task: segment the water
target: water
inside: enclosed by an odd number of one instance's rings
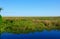
[[[52,30],[53,31],[46,31],[46,30],[42,32],[37,32],[25,34],[18,34],[6,33],[2,33],[0,37],[2,39],[60,39],[60,31],[56,31]]]

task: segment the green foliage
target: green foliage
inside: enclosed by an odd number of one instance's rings
[[[0,14],[0,25],[2,22],[2,16]]]
[[[45,18],[42,19],[42,18],[41,19],[40,18],[33,18],[33,17],[30,17],[30,18],[29,17],[25,17],[23,18],[22,16],[21,18],[18,18],[17,19],[13,17],[13,18],[5,17],[3,18],[3,21],[2,24],[0,25],[0,28],[1,30],[0,31],[1,31],[1,34],[2,32],[11,32],[11,33],[29,33],[29,32],[35,32],[36,31],[42,32],[43,30],[48,30],[48,31],[51,31],[51,30],[60,30],[60,19],[59,19],[60,17],[58,19],[52,18],[52,21],[51,18],[47,18],[48,20],[45,19]],[[35,19],[35,20],[34,20]],[[44,20],[43,20],[44,19]]]
[[[0,13],[2,9],[3,8],[0,8]]]
[[[2,16],[0,14],[0,26],[2,22]],[[2,9],[3,8],[0,8],[0,13]]]

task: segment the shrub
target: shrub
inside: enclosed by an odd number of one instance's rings
[[[58,21],[52,21],[52,25],[56,26],[60,26],[60,22]]]
[[[43,20],[42,23],[46,26],[50,26],[51,25],[51,21],[47,20]]]

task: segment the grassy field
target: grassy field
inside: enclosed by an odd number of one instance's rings
[[[0,23],[0,30],[1,28],[0,33],[6,32],[13,33],[23,33],[36,32],[36,31],[41,32],[45,30],[51,31],[52,30],[60,30],[60,17],[3,17],[2,19],[3,21],[1,25]]]

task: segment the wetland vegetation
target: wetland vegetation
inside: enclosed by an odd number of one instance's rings
[[[0,25],[0,30],[1,28],[0,33],[6,32],[13,33],[23,33],[36,32],[36,31],[41,32],[45,30],[49,31],[54,30],[60,30],[60,17],[2,17],[2,21],[3,20],[1,24]]]

